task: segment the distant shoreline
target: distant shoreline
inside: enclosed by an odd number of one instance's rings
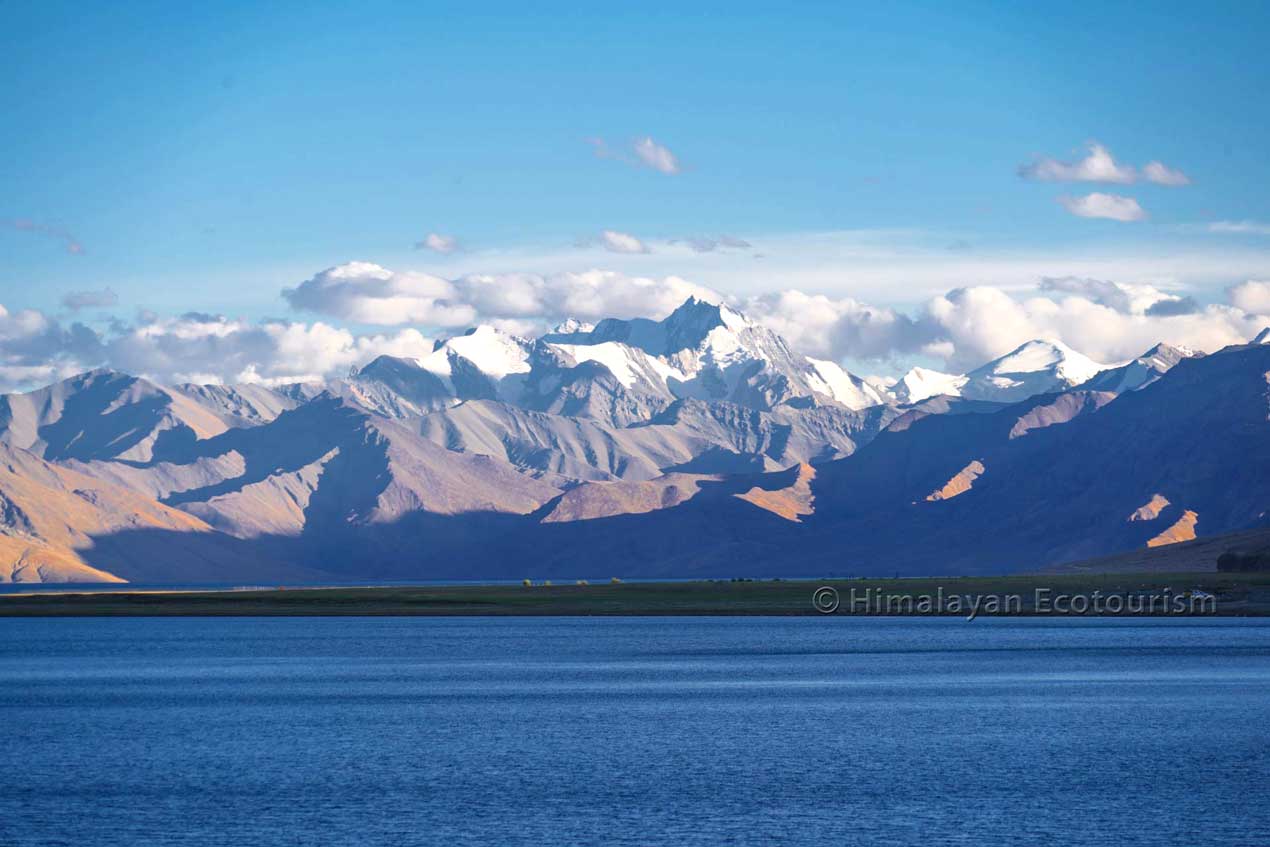
[[[1133,573],[888,579],[764,580],[605,583],[503,584],[192,589],[79,589],[0,594],[0,617],[201,616],[648,616],[737,615],[849,617],[875,616],[1012,617],[1210,617],[1270,616],[1270,573]]]

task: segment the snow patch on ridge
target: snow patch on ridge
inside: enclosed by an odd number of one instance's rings
[[[552,344],[552,347],[568,355],[578,362],[592,361],[605,366],[625,388],[631,388],[640,382],[639,369],[641,365],[653,370],[663,383],[668,383],[670,379],[683,380],[687,379],[684,374],[661,360],[647,355],[626,345],[615,342],[603,342],[592,345]]]
[[[806,357],[812,368],[808,381],[812,388],[836,400],[851,409],[856,410],[882,404],[885,400],[883,395],[873,386],[851,374],[835,362]]]
[[[529,356],[526,343],[520,339],[503,333],[490,326],[483,325],[477,327],[465,335],[449,339],[443,349],[453,351],[476,366],[484,374],[497,380],[515,373],[526,373],[530,371]],[[425,362],[437,356],[435,352]]]

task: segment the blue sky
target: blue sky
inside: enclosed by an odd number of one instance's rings
[[[0,6],[0,222],[0,304],[56,313],[67,293],[109,288],[119,296],[114,313],[215,311],[253,319],[296,316],[278,294],[324,268],[355,260],[442,275],[515,270],[544,273],[600,267],[636,274],[679,275],[733,296],[788,289],[915,308],[934,293],[967,285],[1034,286],[1042,275],[1086,274],[1182,291],[1208,303],[1245,279],[1270,279],[1270,126],[1267,4],[1068,3],[1042,11],[1009,3],[728,4],[686,13],[676,4],[575,8],[545,4],[339,4],[64,4],[40,2]],[[1022,179],[1018,169],[1041,155],[1074,162],[1094,140],[1134,169],[1156,160],[1187,175],[1189,185],[1060,183]],[[1092,192],[1133,198],[1146,218],[1130,221],[1075,216],[1057,200]],[[681,167],[673,175],[636,164],[629,145],[646,136],[673,153]],[[633,235],[651,247],[648,254],[615,254],[579,245],[604,229]],[[745,240],[753,249],[695,254],[666,242],[721,233]],[[454,236],[463,249],[446,255],[412,249],[429,231]],[[611,156],[600,157],[590,139],[604,139]]]

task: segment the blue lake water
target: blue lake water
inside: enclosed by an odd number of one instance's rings
[[[830,618],[442,619],[430,618],[0,620],[0,845],[33,845],[787,844],[1268,845],[1270,836],[1270,622],[1250,620],[1025,620]]]

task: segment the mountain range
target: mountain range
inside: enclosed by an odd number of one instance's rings
[[[916,368],[894,383],[857,377],[833,362],[802,356],[777,334],[727,306],[690,299],[664,320],[571,321],[538,338],[520,338],[485,325],[440,342],[421,360],[381,356],[343,379],[285,385],[163,385],[112,370],[94,370],[32,392],[0,396],[0,581],[291,582],[380,579],[978,573],[1027,569],[1265,526],[1270,465],[1270,345],[1257,343],[1204,354],[1160,344],[1133,361],[1103,366],[1055,341],[1034,340],[964,375]]]

